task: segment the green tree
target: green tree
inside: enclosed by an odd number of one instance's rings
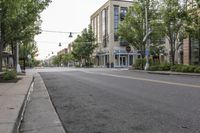
[[[30,42],[26,44],[26,43],[21,44],[19,48],[19,57],[20,59],[24,59],[25,66],[27,63],[25,62],[29,62],[30,63],[35,61],[35,57],[37,56],[38,50],[36,43],[37,42]],[[28,59],[28,55],[32,56],[30,57],[32,58]]]
[[[53,59],[53,63],[52,61],[53,65],[60,66],[61,62],[61,57],[59,56],[55,56]]]
[[[0,30],[1,34],[0,39],[0,55],[2,52],[5,47],[10,45],[12,52],[14,56],[14,64],[16,67],[16,48],[17,44],[22,44],[25,42],[33,42],[34,38],[35,35],[40,33],[39,32],[41,22],[40,18],[40,14],[48,5],[50,1],[51,0],[14,0],[16,1],[10,0],[1,0],[0,3],[0,10],[1,8],[0,15],[1,19],[0,20]],[[2,69],[2,55],[0,57],[0,72]]]
[[[65,65],[69,64],[68,63],[73,61],[74,59],[73,55],[69,53],[64,55],[63,54],[62,63]]]
[[[84,29],[81,34],[81,35],[78,36],[75,40],[73,46],[73,51],[72,53],[75,59],[79,61],[79,62],[83,60],[85,61],[85,64],[90,64],[91,62],[91,57],[94,50],[97,46],[95,43],[95,38],[94,34],[92,30],[92,28],[89,24],[88,29]]]
[[[184,26],[187,22],[187,18],[188,16],[187,11],[185,6],[181,5],[181,2],[178,0],[164,0],[163,6],[162,6],[161,10],[163,25],[163,31],[169,42],[170,48],[170,60],[172,64],[175,64],[175,54],[177,50],[177,49],[182,43],[183,38],[185,38],[186,37],[185,26]]]
[[[163,34],[160,29],[163,27],[160,24],[160,19],[159,17],[160,15],[158,11],[158,1],[154,0],[145,0],[147,1],[142,0],[138,0],[138,1],[133,3],[133,4],[129,9],[127,14],[125,17],[124,21],[120,23],[119,27],[118,32],[117,34],[120,36],[121,40],[126,40],[132,46],[137,50],[141,51],[142,57],[144,57],[145,53],[145,46],[146,42],[143,40],[146,34],[145,19],[145,6],[147,9],[148,21],[150,29],[152,29],[152,32],[150,36],[152,44],[160,44],[159,40],[162,38],[163,38]]]
[[[191,8],[187,8],[188,16],[187,22],[186,25],[186,30],[190,37],[196,39],[198,39],[199,43],[200,41],[200,0],[192,1],[195,2],[190,4],[195,4],[197,5]]]

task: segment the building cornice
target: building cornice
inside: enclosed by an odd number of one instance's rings
[[[108,6],[110,2],[114,1],[115,3],[115,1],[118,2],[122,2],[133,3],[133,1],[123,0],[109,0],[104,4],[97,10],[92,14],[90,18],[92,19],[94,17],[101,11]]]

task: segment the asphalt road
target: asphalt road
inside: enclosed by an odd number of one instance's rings
[[[55,108],[64,126],[69,133],[200,133],[200,78],[198,77],[163,75],[158,75],[128,71],[95,69],[76,69],[71,71],[54,71],[42,72],[40,73],[46,85]]]

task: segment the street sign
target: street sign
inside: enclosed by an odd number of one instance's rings
[[[145,53],[146,56],[149,56],[150,55],[150,51],[148,50],[146,50]]]
[[[27,56],[29,60],[30,58],[31,60],[31,55],[30,54]]]
[[[131,47],[130,46],[126,46],[126,51],[129,53],[131,51]]]

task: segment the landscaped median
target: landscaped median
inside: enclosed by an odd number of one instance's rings
[[[17,133],[17,130],[21,120],[21,116],[23,112],[26,99],[27,99],[29,90],[32,82],[33,80],[33,76],[31,75],[26,75],[24,76],[18,76],[19,80],[18,80],[14,82],[10,82],[14,80],[10,80],[9,82],[0,83],[0,133]],[[9,77],[10,77],[10,73],[13,77],[13,72],[9,72],[7,73],[1,73],[1,75],[5,75]]]
[[[189,65],[177,64],[173,65],[168,63],[158,64],[160,63],[153,63],[152,59],[151,61],[150,59],[150,66],[148,70],[148,72],[152,73],[156,73],[173,74],[179,74],[184,73],[184,74],[188,73],[192,75],[200,75],[200,66],[196,65],[197,66],[193,65]],[[145,60],[138,59],[140,60],[137,60],[133,68],[135,70],[143,70],[143,69],[145,65]]]
[[[153,65],[149,67],[149,71],[169,71],[176,72],[191,73],[200,73],[200,66],[184,65],[176,64],[178,65],[163,64],[159,64],[161,65]]]

